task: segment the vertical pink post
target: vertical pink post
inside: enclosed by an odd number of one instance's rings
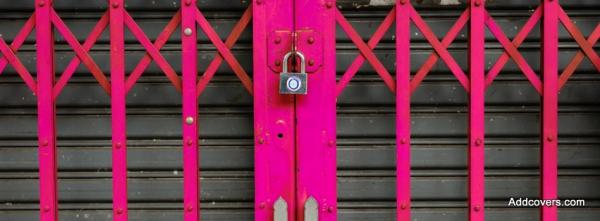
[[[58,221],[57,194],[56,133],[55,124],[55,104],[53,96],[53,90],[55,77],[54,68],[54,42],[50,12],[52,11],[53,0],[36,0],[35,13],[36,46],[37,52],[37,80],[38,114],[39,156],[40,210],[40,221]]]
[[[557,130],[558,124],[558,62],[558,17],[559,5],[558,0],[542,0],[543,8],[543,20],[541,32],[542,40],[542,59],[541,63],[543,83],[542,89],[541,150],[541,198],[545,200],[553,200],[557,198],[557,138],[558,134]],[[555,206],[549,207],[541,207],[541,220],[546,221],[557,221],[557,209]]]
[[[123,0],[110,0],[110,46],[111,86],[112,136],[112,144],[113,148],[112,152],[113,194],[113,216],[115,221],[126,221],[128,216],[127,197],[127,158],[126,119],[126,89],[125,84],[124,45]]]
[[[484,161],[485,157],[484,152],[484,111],[485,81],[485,11],[484,0],[471,0],[469,8],[471,17],[469,27],[469,70],[470,76],[469,109],[468,164],[469,210],[469,221],[484,221],[484,186],[485,182],[484,169]]]
[[[396,21],[396,112],[396,199],[397,221],[411,221],[411,161],[410,140],[411,134],[410,125],[411,127],[410,100],[411,96],[410,89],[411,67],[410,62],[410,42],[411,38],[410,27],[410,1],[406,0],[397,0]]]
[[[293,30],[293,1],[285,0],[253,0],[253,45],[254,125],[255,147],[255,221],[272,221],[275,214],[274,204],[277,200],[280,210],[277,216],[287,216],[288,220],[294,220],[295,212],[295,159],[294,96],[278,94],[279,73],[272,70],[268,65],[268,58],[267,53],[275,47],[274,39],[269,39],[270,34],[283,33],[288,33]],[[278,39],[279,45],[289,42],[289,39]],[[283,209],[288,211],[284,213]]]
[[[183,80],[182,84],[183,139],[184,183],[184,221],[199,221],[199,168],[198,133],[198,100],[196,83],[197,79],[197,34],[195,18],[196,6],[196,0],[182,0],[181,18],[182,24],[182,70]]]
[[[296,95],[296,152],[297,176],[296,195],[297,211],[296,220],[308,220],[337,221],[336,130],[336,66],[335,15],[336,5],[335,0],[314,1],[310,0],[295,0],[295,29],[297,33],[296,49],[305,55],[308,69],[321,59],[321,67],[308,74],[308,91],[306,95]],[[315,205],[318,211],[313,213]]]

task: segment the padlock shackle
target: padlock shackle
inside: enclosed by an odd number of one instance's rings
[[[289,57],[293,54],[295,54],[300,57],[301,67],[300,73],[306,73],[305,60],[305,58],[303,54],[299,51],[291,51],[286,54],[285,55],[283,59],[283,73],[287,73],[288,71],[288,61]]]

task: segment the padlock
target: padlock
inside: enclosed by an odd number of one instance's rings
[[[279,89],[279,94],[296,94],[303,95],[307,94],[307,76],[305,68],[305,57],[301,52],[297,51],[293,51],[286,54],[283,59],[283,70],[280,74]],[[287,64],[289,58],[292,54],[296,54],[300,58],[301,66],[300,72],[288,72]]]

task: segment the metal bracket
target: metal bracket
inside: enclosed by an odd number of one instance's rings
[[[301,51],[304,55],[306,59],[306,72],[309,73],[316,72],[323,65],[323,40],[321,34],[311,29],[300,29],[294,33],[288,30],[277,30],[270,33],[267,42],[268,47],[267,58],[268,65],[274,73],[282,73],[283,61],[283,56],[292,50],[293,43],[296,42],[296,50]]]

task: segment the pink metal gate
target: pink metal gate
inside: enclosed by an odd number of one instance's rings
[[[592,48],[600,37],[600,25],[586,38],[561,7],[558,0],[543,0],[513,40],[509,39],[486,10],[484,0],[472,0],[448,32],[440,41],[408,0],[400,0],[366,43],[337,8],[334,0],[254,0],[225,41],[221,40],[193,0],[182,0],[180,8],[153,43],[124,8],[125,0],[108,0],[107,10],[82,44],[73,34],[53,8],[53,0],[36,0],[34,13],[9,45],[0,37],[0,73],[9,63],[38,98],[40,201],[40,217],[42,221],[58,221],[57,169],[56,156],[55,101],[79,65],[83,63],[105,91],[110,95],[112,108],[113,210],[114,220],[128,220],[127,181],[126,95],[153,60],[183,96],[182,123],[183,130],[182,145],[184,156],[184,221],[199,220],[198,97],[224,61],[230,66],[248,92],[254,96],[255,136],[255,219],[261,221],[274,220],[277,202],[284,202],[284,220],[322,220],[333,221],[337,220],[336,183],[336,99],[366,60],[396,97],[397,220],[411,220],[410,175],[410,96],[439,59],[445,63],[469,95],[468,167],[469,221],[484,221],[484,93],[509,59],[513,60],[541,96],[542,101],[540,199],[557,199],[557,143],[558,93],[586,56],[600,72],[600,58]],[[291,49],[306,53],[310,88],[307,95],[281,95],[276,91],[282,65],[281,55]],[[360,53],[337,82],[335,64],[335,31],[337,23],[359,49]],[[230,50],[250,21],[253,16],[254,71],[253,82]],[[517,49],[538,22],[542,28],[541,79],[534,71]],[[395,21],[396,25],[396,75],[395,80],[372,51]],[[414,75],[410,71],[411,23],[415,25],[435,51]],[[579,45],[581,49],[560,74],[558,64],[558,28],[560,22]],[[111,51],[110,80],[101,70],[88,53],[105,29],[109,29]],[[182,71],[181,78],[161,54],[160,50],[179,25],[181,27]],[[56,29],[77,55],[55,81],[54,43],[53,34]],[[447,49],[462,28],[469,25],[469,70],[462,70]],[[197,74],[197,25],[216,48],[218,53],[199,79]],[[127,27],[147,52],[128,76],[125,72],[124,31]],[[36,80],[15,55],[27,37],[35,28],[37,63]],[[487,71],[484,64],[486,27],[506,50]],[[541,207],[541,221],[557,221],[557,207]],[[308,204],[317,209],[317,214],[309,214]]]

